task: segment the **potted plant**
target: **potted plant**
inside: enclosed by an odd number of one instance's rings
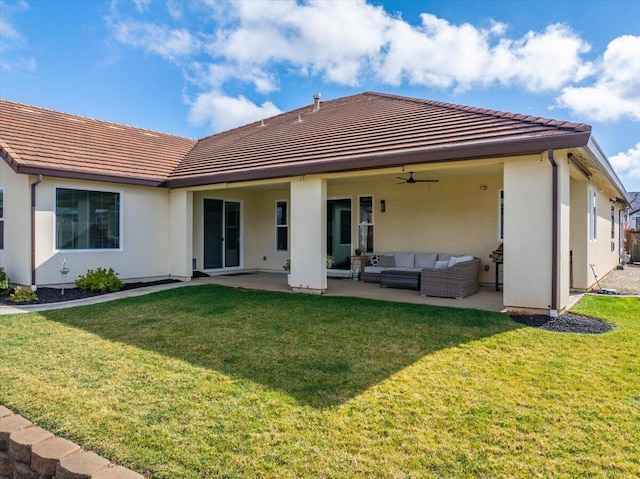
[[[291,263],[290,259],[287,259],[283,266],[283,268],[286,272],[287,270],[287,284],[290,285],[291,283],[291,275],[290,271],[291,267]]]

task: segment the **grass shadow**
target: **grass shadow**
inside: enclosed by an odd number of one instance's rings
[[[322,297],[243,290],[214,285],[181,288],[102,304],[43,313],[47,319],[82,329],[108,339],[152,351],[235,377],[250,380],[284,392],[303,404],[318,408],[340,404],[357,396],[367,389],[426,356],[440,350],[522,327],[504,315],[490,312],[340,297]]]

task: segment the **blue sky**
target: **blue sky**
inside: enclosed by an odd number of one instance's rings
[[[640,191],[640,0],[497,1],[456,0],[440,1],[321,1],[131,0],[0,0],[0,97],[95,118],[197,138],[311,103],[313,93],[319,92],[325,100],[371,90],[592,124],[594,135],[629,191]]]

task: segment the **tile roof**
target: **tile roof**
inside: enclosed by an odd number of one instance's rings
[[[315,112],[312,105],[199,140],[197,144],[169,176],[168,186],[187,186],[314,173],[381,167],[422,162],[492,156],[543,151],[549,148],[567,148],[587,145],[591,130],[591,126],[529,116],[378,93],[366,92],[361,94],[323,102]]]
[[[42,174],[52,176],[109,181],[157,186],[163,183],[167,177],[196,143],[197,141],[153,131],[116,124],[7,101],[0,99],[0,153],[16,172],[31,174]]]
[[[509,155],[585,146],[591,134],[591,127],[587,125],[379,93],[367,92],[324,102],[317,111],[311,105],[196,141],[166,134],[110,123],[0,100],[0,153],[16,172],[173,187],[180,187],[327,172],[375,168],[415,163]]]

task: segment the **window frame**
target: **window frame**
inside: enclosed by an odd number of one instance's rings
[[[357,216],[357,248],[359,249],[364,253],[370,253],[375,252],[375,198],[373,194],[365,194],[361,195],[358,195]],[[362,198],[371,198],[371,222],[361,222],[361,202]],[[371,239],[372,237],[372,246],[370,251],[365,246],[363,249],[363,245],[361,242],[361,236],[360,232],[362,227],[372,228]]]
[[[589,193],[588,207],[589,217],[589,241],[597,241],[597,235],[598,197],[598,193],[596,189],[590,186]]]
[[[54,214],[53,227],[53,251],[58,252],[62,252],[70,254],[76,253],[99,252],[122,252],[124,249],[124,194],[123,190],[112,189],[108,188],[97,188],[73,185],[56,185],[53,189],[53,210]],[[118,247],[114,248],[58,248],[58,205],[57,201],[58,195],[58,190],[72,190],[82,192],[93,192],[113,194],[118,194],[118,228],[119,232],[118,243]]]
[[[289,236],[289,209],[287,200],[276,200],[275,205],[275,216],[274,220],[275,224],[275,228],[274,232],[275,238],[275,244],[274,244],[276,252],[284,252],[289,251],[289,245],[290,241]],[[279,229],[285,229],[286,233],[286,249],[280,249],[278,240],[279,236]],[[283,203],[285,206],[284,224],[278,224],[278,211],[280,203]]]

